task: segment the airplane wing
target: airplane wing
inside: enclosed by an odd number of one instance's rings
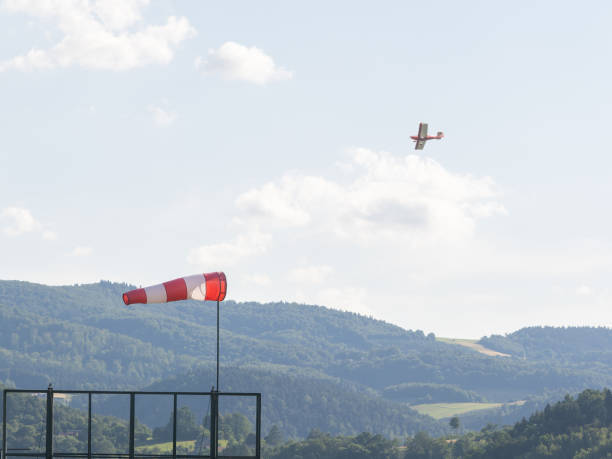
[[[423,150],[423,149],[425,145],[425,141],[423,140],[418,140],[416,143],[415,150]]]
[[[427,137],[428,128],[428,124],[426,123],[420,123],[419,126],[418,138],[423,138]]]

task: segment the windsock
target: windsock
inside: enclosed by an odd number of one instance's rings
[[[125,305],[137,303],[149,304],[152,303],[162,303],[190,299],[202,301],[210,300],[215,301],[220,301],[224,300],[227,289],[226,275],[222,272],[213,272],[215,273],[197,274],[180,278],[163,283],[143,288],[136,289],[122,294]]]

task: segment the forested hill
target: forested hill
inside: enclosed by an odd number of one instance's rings
[[[294,368],[285,368],[276,366],[258,367],[222,368],[220,386],[224,392],[262,392],[264,409],[262,413],[262,428],[265,433],[274,425],[279,427],[286,438],[305,437],[314,429],[333,434],[357,434],[364,431],[380,433],[392,438],[402,437],[408,434],[414,435],[417,431],[427,431],[440,435],[449,430],[445,425],[411,410],[408,406],[383,399],[370,390],[333,378]],[[202,386],[202,382],[215,380],[213,368],[201,368],[194,371],[150,385],[144,390],[157,391],[188,391]],[[244,413],[254,406],[252,399],[221,400],[226,410]],[[157,406],[142,406],[139,414],[143,422],[153,426],[156,419],[166,419]],[[198,412],[197,400],[192,400],[189,405],[194,413]]]
[[[482,338],[479,342],[488,348],[530,360],[557,360],[572,363],[579,363],[590,364],[598,362],[608,365],[612,365],[612,329],[605,327],[527,327],[505,336],[497,335]]]
[[[513,357],[490,357],[464,347],[437,341],[435,337],[355,314],[321,307],[284,303],[226,302],[221,305],[221,353],[223,365],[251,370],[259,366],[273,372],[278,368],[293,369],[314,378],[327,378],[360,388],[357,393],[370,394],[397,404],[407,403],[465,401],[504,401],[612,386],[612,365],[603,356],[595,366],[579,362],[580,353],[593,360],[594,349],[577,349],[573,360],[565,359],[551,347],[550,359],[513,352]],[[92,284],[55,287],[17,281],[0,281],[0,382],[21,387],[45,387],[50,380],[58,388],[141,388],[157,381],[188,373],[194,368],[211,364],[215,356],[215,304],[189,301],[164,305],[146,305],[124,306],[120,294],[133,286],[107,282]],[[608,329],[585,329],[583,333],[610,334]],[[354,432],[348,428],[343,433]]]
[[[446,459],[534,459],[543,458],[595,459],[612,457],[612,395],[609,390],[601,391],[586,390],[575,398],[568,396],[563,400],[534,414],[511,427],[499,428],[491,425],[479,432],[434,439],[423,432],[407,439],[403,446],[379,436],[364,434],[352,437],[335,437],[318,432],[301,441],[284,443],[267,454],[270,459],[286,459],[316,457],[321,459],[366,458],[407,459],[425,459],[429,458]]]

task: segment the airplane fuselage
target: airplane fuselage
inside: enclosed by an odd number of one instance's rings
[[[428,135],[428,127],[427,123],[420,123],[419,125],[418,134],[414,136],[409,137],[416,143],[415,150],[423,150],[424,147],[427,141],[437,139],[441,139],[444,137],[444,133],[439,130],[435,136]]]

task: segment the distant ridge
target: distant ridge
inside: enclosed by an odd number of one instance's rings
[[[221,316],[221,363],[227,367],[261,369],[275,374],[291,368],[317,380],[336,381],[369,397],[389,398],[388,403],[401,404],[396,387],[419,388],[418,403],[441,403],[457,401],[456,396],[498,403],[520,400],[540,400],[577,392],[583,389],[612,386],[612,330],[588,328],[568,332],[561,329],[523,329],[505,337],[485,337],[479,344],[512,356],[503,358],[488,356],[463,346],[437,341],[435,337],[355,314],[322,307],[287,303],[225,302]],[[212,304],[192,302],[125,308],[120,295],[129,285],[104,281],[93,284],[54,287],[19,281],[0,281],[0,382],[21,387],[45,387],[50,380],[56,387],[129,389],[141,388],[212,363],[215,356],[215,309]],[[586,344],[569,349],[550,336],[561,333],[579,333]]]

